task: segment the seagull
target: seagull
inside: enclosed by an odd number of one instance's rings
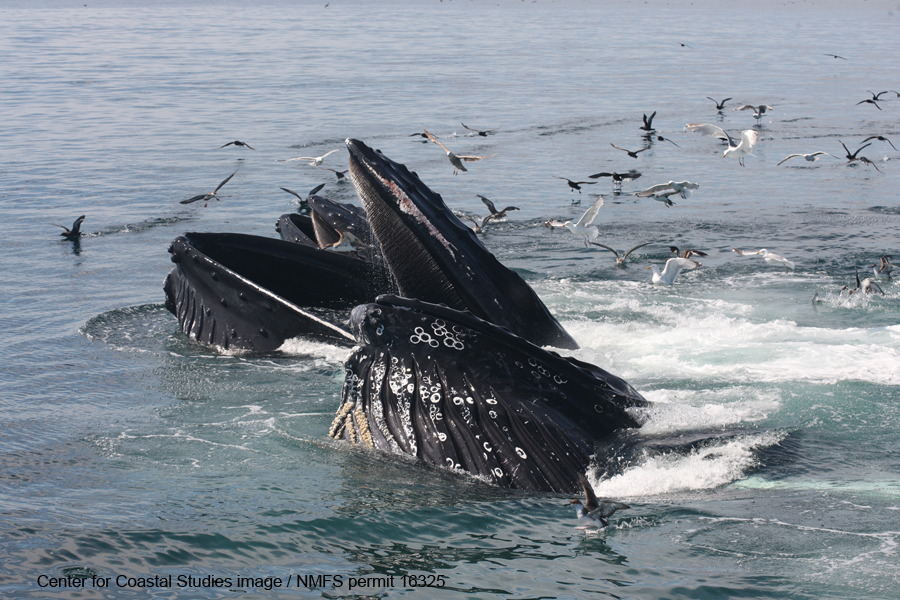
[[[588,176],[589,178],[596,179],[602,177],[611,177],[613,182],[613,188],[615,193],[621,190],[622,180],[629,179],[633,180],[641,177],[641,173],[631,170],[626,173],[620,174],[616,172],[602,172],[593,174]]]
[[[584,525],[580,528],[595,527],[609,527],[608,519],[618,510],[632,508],[628,505],[623,503],[604,500],[599,502],[590,484],[584,475],[579,473],[579,480],[583,488],[585,495],[585,500],[584,504],[580,499],[573,499],[568,505],[577,505],[576,510],[579,522]]]
[[[641,149],[637,151],[631,151],[617,146],[611,143],[610,145],[615,148],[624,152],[630,157],[637,159],[638,157],[638,153],[642,152],[649,149],[649,146]]]
[[[241,141],[236,140],[231,142],[230,142],[223,145],[218,148],[219,149],[232,145],[236,146],[237,147],[244,147],[248,148],[252,150],[256,150],[248,144]]]
[[[307,199],[302,196],[296,192],[287,188],[280,187],[282,190],[297,197],[299,201],[299,210],[302,212],[311,210],[310,209]],[[308,193],[307,197],[314,195],[320,191],[326,184],[322,183],[315,187]]]
[[[763,105],[753,106],[755,105],[744,105],[734,110],[740,111],[747,110],[754,110],[754,117],[758,120],[763,117],[767,110],[773,110],[771,106]]]
[[[671,200],[671,196],[677,193],[675,190],[669,190],[661,193],[650,196],[653,199],[661,202],[668,207],[674,206],[675,203]]]
[[[597,242],[589,241],[590,244],[600,247],[613,252],[616,257],[616,267],[624,267],[624,263],[628,256],[635,250],[645,246],[653,242],[643,243],[633,247],[626,252],[621,257],[618,252],[618,251],[613,248],[603,244]]]
[[[716,108],[717,110],[722,111],[724,108],[726,102],[733,99],[732,97],[725,98],[721,102],[709,97],[706,98],[712,101],[716,104]]]
[[[855,267],[855,272],[856,288],[848,290],[848,295],[851,295],[856,292],[861,292],[864,294],[868,294],[876,292],[880,293],[881,295],[885,295],[885,294],[878,284],[874,282],[869,278],[866,278],[860,282],[858,271]],[[841,290],[841,294],[846,289],[846,285]]]
[[[865,99],[855,104],[858,105],[865,103],[868,103],[873,105],[880,110],[882,110],[879,105],[878,105],[874,99]]]
[[[671,191],[671,192],[680,194],[683,199],[687,199],[691,196],[692,192],[700,187],[699,184],[686,181],[677,182],[672,181],[662,184],[658,184],[635,194],[638,197],[649,197],[657,195],[662,195],[662,193]]]
[[[832,57],[836,59],[837,59],[849,60],[845,58],[845,57],[834,54],[826,53],[824,53],[824,55]]]
[[[741,256],[761,255],[767,264],[774,265],[779,264],[783,266],[785,273],[789,268],[794,270],[795,266],[793,262],[779,255],[772,253],[765,249],[762,249],[755,252],[750,252],[735,248],[733,251],[737,254]]]
[[[462,161],[472,162],[478,161],[495,155],[486,156],[456,155],[447,148],[431,134],[424,129],[425,133],[429,140],[430,140],[446,151],[450,163],[454,166],[454,176],[460,171],[467,171]]]
[[[308,163],[311,166],[320,166],[325,158],[329,155],[340,150],[341,149],[335,149],[328,152],[321,156],[315,157],[306,157],[308,156],[297,157],[280,161],[278,162],[289,162],[301,160],[308,161],[312,161]]]
[[[710,136],[726,139],[729,147],[723,152],[723,158],[731,154],[735,156],[739,159],[739,163],[743,168],[743,157],[750,154],[753,147],[757,142],[759,138],[758,133],[753,130],[742,130],[740,143],[736,143],[726,131],[717,126],[709,124],[699,124],[695,123],[685,125],[689,130],[695,132]]]
[[[704,252],[692,249],[686,249],[680,254],[680,258],[689,258],[693,255],[704,257],[708,256]],[[679,256],[679,248],[674,246],[670,246],[669,249],[677,255],[675,256]]]
[[[662,272],[660,272],[657,265],[652,265],[646,268],[653,270],[652,281],[653,284],[673,284],[679,273],[684,269],[693,269],[702,266],[699,262],[686,258],[677,257],[668,259]]]
[[[806,161],[810,162],[814,162],[818,160],[821,156],[825,155],[830,156],[834,158],[839,158],[826,152],[821,151],[817,151],[812,153],[806,154],[796,153],[798,154],[792,154],[788,156],[777,164],[776,166],[778,166],[792,158],[799,157],[803,157]]]
[[[461,123],[464,128],[471,131],[475,132],[478,136],[486,137],[499,129],[499,127],[493,129],[485,130],[480,130],[471,128],[467,126],[463,123]]]
[[[598,228],[593,224],[597,218],[599,210],[603,205],[604,201],[603,197],[599,196],[593,204],[581,217],[577,222],[567,221],[563,225],[574,234],[584,236],[585,247],[587,247],[587,242],[596,238],[599,234]]]
[[[216,193],[235,175],[237,171],[235,171],[220,183],[211,193],[203,194],[198,195],[182,201],[179,203],[183,204],[187,204],[192,203],[198,201],[207,201],[213,198],[219,199]]]
[[[333,172],[338,180],[343,180],[345,177],[345,175],[348,171],[349,170],[339,171],[330,168],[318,167],[322,170],[328,170]]]
[[[861,143],[864,143],[870,140],[876,140],[886,142],[890,144],[895,151],[897,150],[897,149],[890,140],[889,141],[886,137],[879,135],[877,136],[871,136],[863,140]]]
[[[82,222],[85,220],[85,214],[75,219],[71,229],[68,228],[62,225],[54,224],[53,225],[63,228],[65,232],[58,234],[68,240],[77,240],[82,234],[80,230]]]
[[[645,114],[643,114],[643,125],[639,128],[645,131],[654,131],[654,128],[652,126],[652,122],[656,114],[655,110],[649,117]]]
[[[660,135],[656,136],[657,141],[664,142],[662,141],[667,141],[680,148],[678,144],[671,140]]]
[[[355,252],[361,249],[368,248],[354,235],[348,231],[338,231],[339,236],[338,240],[331,244],[323,246],[323,250],[331,251],[341,253]]]
[[[880,258],[881,262],[881,266],[880,267],[876,264],[871,265],[875,277],[878,278],[885,277],[890,278],[892,273],[893,265],[889,262],[893,257],[889,255],[885,255]]]
[[[594,181],[589,182],[583,181],[572,181],[565,177],[553,176],[554,177],[560,179],[566,180],[569,186],[573,190],[578,190],[580,195],[581,191],[580,186],[587,184],[595,184],[598,182]]]
[[[519,210],[519,208],[514,206],[510,206],[498,211],[492,201],[481,195],[475,195],[479,197],[489,210],[491,214],[485,218],[485,221],[492,219],[500,219],[506,217],[506,211]]]

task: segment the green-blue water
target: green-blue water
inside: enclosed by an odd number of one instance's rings
[[[896,90],[900,10],[878,5],[856,10],[768,5],[754,9],[509,2],[325,3],[273,1],[249,7],[233,3],[54,2],[35,7],[0,2],[0,158],[3,252],[0,315],[6,347],[0,366],[0,596],[14,598],[436,597],[441,598],[897,598],[900,584],[900,287],[882,279],[885,297],[837,296],[884,253],[900,259],[897,151],[877,139],[862,152],[880,169],[833,158],[777,164],[788,154],[821,150],[840,157],[872,134],[900,143],[900,99],[886,93],[877,107],[856,103],[881,90]],[[352,449],[325,438],[338,403],[346,349],[297,339],[273,357],[217,353],[184,337],[162,303],[168,243],[183,231],[233,231],[275,236],[274,219],[295,208],[282,186],[302,192],[325,182],[325,196],[354,202],[353,186],[292,158],[341,148],[346,137],[359,138],[413,169],[457,211],[484,216],[477,193],[520,209],[481,235],[486,247],[527,279],[582,346],[574,355],[623,377],[653,401],[646,432],[678,436],[697,428],[734,434],[691,452],[638,457],[615,478],[592,477],[598,493],[630,503],[604,532],[580,531],[567,498],[509,492],[407,461]],[[599,241],[622,250],[650,240],[618,270],[611,255],[543,222],[577,218],[603,192]],[[761,141],[742,169],[715,140],[683,131],[690,122],[715,122],[733,134],[755,126]],[[682,274],[673,286],[652,286],[647,266],[665,262],[670,244],[707,251],[701,268]],[[644,174],[615,195],[607,178],[577,194],[556,178],[633,168]],[[702,187],[672,207],[630,195],[656,183],[687,179]],[[409,135],[426,127],[457,153],[494,154],[455,177],[442,149]],[[796,262],[788,273],[730,249],[769,249]],[[212,189],[235,169],[237,174],[207,207],[178,201]],[[681,146],[642,138],[641,115],[655,111],[657,132]],[[85,236],[76,245],[56,235],[83,213]],[[41,587],[68,574],[86,583],[84,588]],[[743,103],[773,106],[758,125]],[[471,136],[460,124],[500,130],[486,138]],[[347,168],[343,150],[328,157],[322,167]],[[350,577],[382,577],[373,585],[350,589]],[[651,144],[635,161],[609,145],[633,149]],[[735,98],[719,114],[707,96]],[[172,578],[169,586],[137,585],[153,576]],[[287,588],[267,585],[264,578],[291,579]],[[219,146],[237,138],[257,149]]]

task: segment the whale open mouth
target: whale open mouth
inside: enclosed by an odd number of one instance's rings
[[[348,139],[346,143],[350,152],[349,171],[386,261],[402,295],[428,302],[445,304],[458,310],[467,310],[480,318],[504,327],[538,345],[573,349],[579,346],[553,316],[531,288],[520,276],[500,263],[450,210],[439,195],[428,188],[416,174],[357,140]]]

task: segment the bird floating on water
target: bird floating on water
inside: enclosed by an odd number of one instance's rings
[[[855,274],[856,288],[850,289],[846,286],[842,287],[839,293],[839,297],[847,289],[849,297],[855,293],[860,292],[865,295],[877,292],[882,295],[886,295],[879,285],[871,280],[870,278],[866,278],[860,282],[858,271],[855,267]]]
[[[449,161],[454,167],[454,176],[460,171],[467,171],[462,161],[471,162],[478,161],[495,155],[482,156],[458,155],[453,153],[445,146],[426,130],[424,130],[425,133],[429,140],[430,140],[442,148],[447,154]]]
[[[652,284],[664,284],[668,285],[673,284],[680,272],[685,269],[694,269],[703,265],[693,259],[676,257],[668,259],[665,264],[663,271],[660,272],[657,265],[652,265],[646,268],[651,269],[653,273],[652,278]]]
[[[718,101],[711,97],[706,98],[712,101],[716,104],[716,109],[720,111],[723,111],[726,102],[733,99],[734,98],[730,97],[726,98],[721,101]]]
[[[620,256],[617,250],[609,246],[593,241],[589,241],[590,244],[600,247],[613,252],[616,258],[616,267],[624,267],[624,263],[628,256],[634,251],[653,242],[642,243],[630,249],[622,255]]]
[[[639,153],[649,149],[649,146],[636,151],[632,151],[617,146],[611,143],[610,145],[614,148],[624,152],[630,157],[637,159]]]
[[[78,239],[82,234],[80,230],[82,224],[86,217],[83,215],[75,219],[71,229],[59,224],[52,224],[65,230],[59,235],[70,241]]]
[[[603,205],[604,200],[601,195],[581,217],[577,222],[567,221],[563,225],[574,234],[584,236],[585,247],[587,247],[589,241],[597,238],[599,234],[597,226],[593,225],[598,216],[599,210]]]
[[[759,136],[757,132],[751,129],[742,131],[740,143],[736,143],[734,139],[723,129],[715,125],[709,124],[692,123],[685,126],[691,131],[726,140],[728,144],[728,148],[723,152],[723,158],[729,155],[733,155],[738,158],[740,166],[744,167],[743,158],[745,156],[750,155],[753,146],[757,143]]]
[[[220,199],[217,195],[218,191],[237,173],[237,170],[220,183],[212,192],[195,196],[181,201],[180,204],[187,204],[199,201],[207,201],[213,198]]]
[[[765,249],[762,249],[755,252],[750,252],[735,248],[733,251],[740,256],[746,256],[761,255],[767,264],[774,265],[782,265],[786,273],[789,268],[794,270],[795,266],[793,262],[779,255],[772,253]]]
[[[553,176],[553,177],[567,181],[568,185],[573,191],[576,190],[581,193],[580,185],[591,184],[596,184],[596,181],[586,182],[588,181],[574,181],[564,177],[557,176]]]
[[[500,127],[495,128],[486,130],[481,130],[473,128],[467,126],[463,123],[460,124],[467,130],[475,132],[478,136],[485,137],[492,134],[496,131],[500,129]]]
[[[568,505],[576,505],[576,513],[579,521],[583,525],[578,528],[596,527],[608,527],[608,520],[616,511],[631,508],[629,505],[623,503],[605,500],[599,502],[592,488],[592,487],[583,474],[579,474],[579,479],[582,485],[585,495],[585,499],[584,503],[579,499],[572,500]]]
[[[520,209],[515,206],[508,206],[501,210],[497,210],[493,202],[489,199],[481,195],[475,194],[479,197],[489,210],[491,214],[486,219],[497,220],[506,217],[507,211],[518,210]]]
[[[638,197],[650,197],[665,194],[671,191],[670,195],[677,193],[684,199],[688,199],[692,195],[692,191],[700,188],[699,184],[686,181],[670,181],[663,184],[658,184],[635,194]]]
[[[894,266],[889,262],[893,257],[889,255],[885,255],[880,258],[881,263],[880,267],[877,263],[871,265],[875,277],[880,278],[885,277],[890,278]]]
[[[248,144],[238,140],[236,140],[225,144],[219,147],[218,149],[224,148],[228,146],[233,145],[237,147],[245,147],[255,151],[255,149]]]
[[[778,163],[776,166],[778,166],[790,159],[796,157],[800,157],[804,158],[807,162],[813,162],[817,161],[820,157],[825,155],[829,156],[833,158],[839,158],[835,156],[823,151],[817,151],[812,153],[806,154],[799,153],[791,154]]]
[[[693,249],[687,249],[680,253],[679,247],[671,246],[669,248],[671,252],[673,252],[681,258],[689,258],[694,255],[705,257],[707,256],[707,253]]]

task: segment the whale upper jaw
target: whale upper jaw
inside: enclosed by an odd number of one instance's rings
[[[401,295],[433,303],[442,303],[458,310],[466,310],[483,319],[504,327],[538,345],[573,349],[579,346],[551,314],[528,284],[517,274],[501,264],[450,210],[439,195],[428,188],[415,173],[358,140],[348,139],[350,177],[365,208],[385,259],[397,283]]]

